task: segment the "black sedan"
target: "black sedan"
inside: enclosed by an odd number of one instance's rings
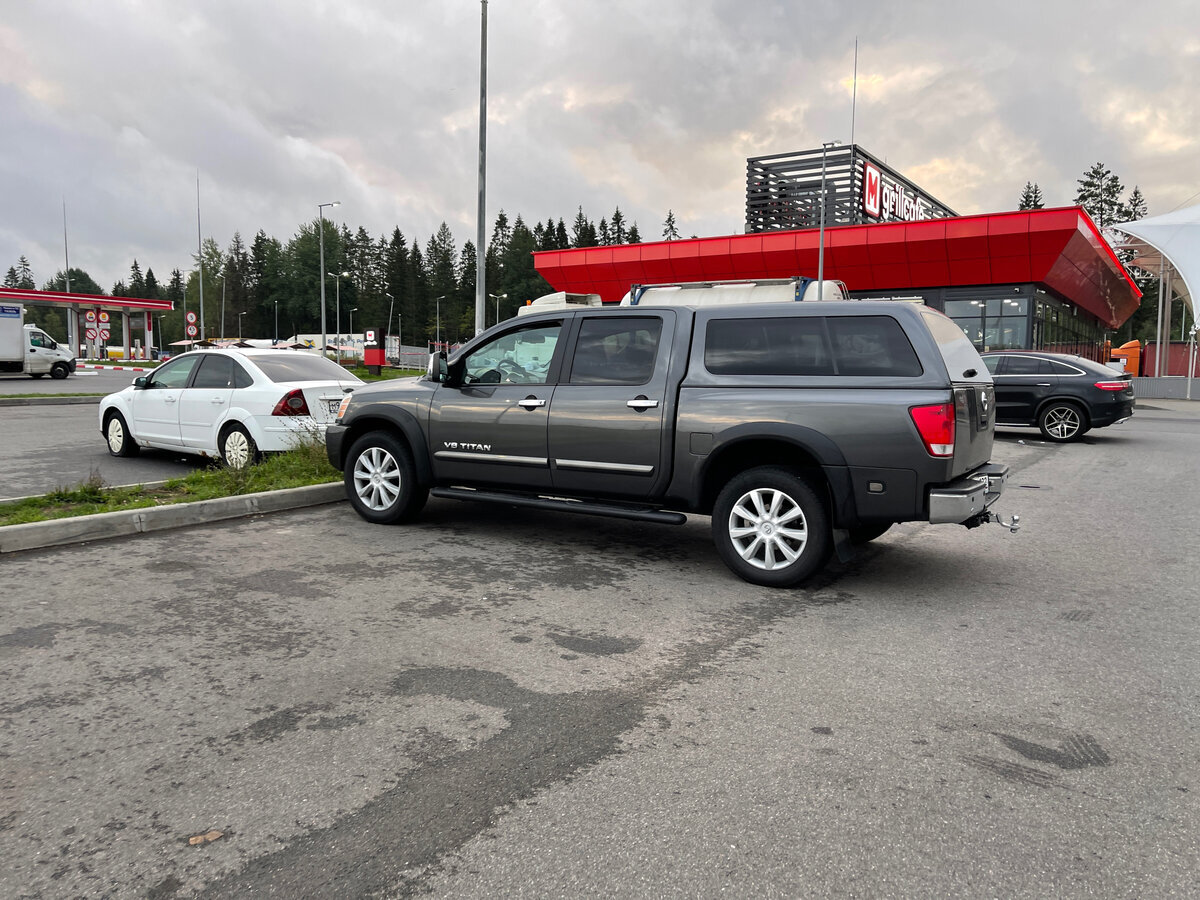
[[[1047,440],[1061,443],[1077,440],[1090,430],[1122,422],[1133,414],[1135,402],[1131,375],[1074,355],[1035,351],[989,351],[981,355],[995,382],[996,425],[1038,427]]]

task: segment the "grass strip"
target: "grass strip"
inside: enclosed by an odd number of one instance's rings
[[[30,498],[0,507],[0,527],[48,520],[204,500],[339,481],[343,475],[328,463],[323,444],[303,444],[287,452],[267,456],[258,463],[239,471],[219,463],[155,487],[136,486],[116,488],[107,486],[97,472],[76,486],[59,488],[43,496]]]

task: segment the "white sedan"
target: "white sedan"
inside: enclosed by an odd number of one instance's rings
[[[334,421],[344,393],[364,383],[335,362],[303,351],[270,349],[200,350],[173,358],[123,390],[105,397],[99,407],[100,429],[113,456],[131,456],[143,448],[158,448],[223,459],[230,467],[241,468],[253,462],[261,452],[285,451],[304,441],[323,441],[325,426]]]

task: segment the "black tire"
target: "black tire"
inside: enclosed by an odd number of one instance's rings
[[[1046,439],[1053,442],[1064,443],[1078,440],[1089,428],[1086,415],[1078,404],[1066,401],[1054,401],[1046,406],[1038,416],[1038,428]]]
[[[244,426],[236,423],[227,427],[222,431],[218,448],[223,461],[231,468],[240,470],[253,464],[259,459],[260,454],[254,440]]]
[[[346,458],[344,469],[344,482],[347,496],[357,513],[367,521],[379,524],[396,524],[410,521],[416,517],[424,506],[428,496],[428,489],[418,484],[411,453],[403,441],[386,431],[371,431],[354,441]]]
[[[69,369],[65,363],[60,362],[53,365],[50,374],[53,379],[60,380],[67,378],[70,373]]]
[[[718,496],[712,515],[713,538],[718,553],[730,570],[747,582],[770,587],[792,587],[809,578],[825,565],[833,548],[828,512],[811,485],[794,471],[776,467],[759,467],[737,475],[727,483]]]
[[[849,540],[851,544],[860,545],[868,543],[881,536],[889,530],[893,523],[875,523],[857,526],[849,529]]]
[[[140,448],[133,439],[130,433],[126,422],[120,413],[113,411],[106,417],[104,432],[107,447],[110,454],[116,457],[128,457],[137,455]]]

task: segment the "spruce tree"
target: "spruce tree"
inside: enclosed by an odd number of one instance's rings
[[[1040,187],[1035,183],[1027,181],[1024,189],[1021,195],[1017,209],[1024,210],[1040,209],[1044,208],[1044,203]]]
[[[1099,227],[1103,228],[1120,220],[1121,197],[1123,186],[1119,178],[1114,174],[1101,162],[1097,162],[1084,173],[1077,183],[1078,187],[1075,202],[1084,208]]]
[[[677,228],[676,221],[672,210],[669,209],[667,216],[664,222],[663,233],[663,239],[667,241],[673,241],[680,239],[680,233]]]

